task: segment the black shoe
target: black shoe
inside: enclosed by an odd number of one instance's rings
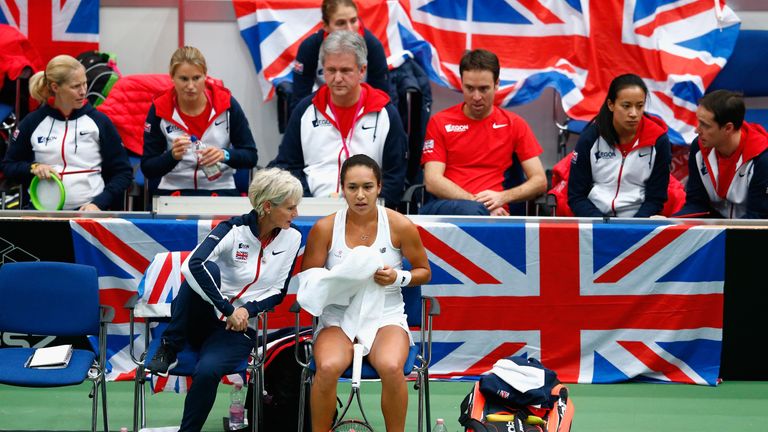
[[[175,367],[178,363],[176,352],[168,345],[164,343],[162,343],[151,360],[146,366],[147,370],[152,373],[164,377],[168,375],[169,371]]]

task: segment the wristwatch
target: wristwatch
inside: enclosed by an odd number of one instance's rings
[[[224,149],[222,149],[224,156],[223,162],[228,162],[230,159],[230,154],[228,150]]]
[[[35,162],[30,165],[30,173],[33,173],[35,168],[40,164]]]

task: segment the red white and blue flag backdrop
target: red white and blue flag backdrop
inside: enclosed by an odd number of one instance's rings
[[[45,65],[53,57],[60,54],[67,54],[76,56],[85,51],[99,49],[99,0],[0,0],[0,24],[6,24],[15,27],[26,36],[32,45],[40,55],[42,61]]]
[[[465,222],[459,224],[416,220],[432,267],[432,279],[422,292],[440,298],[442,314],[435,320],[431,376],[441,378],[475,377],[488,371],[496,360],[513,354],[539,358],[565,382],[608,383],[635,380],[715,385],[718,381],[722,338],[725,231],[721,227],[638,224],[523,223],[511,221],[492,224]],[[122,305],[136,292],[143,273],[157,252],[191,250],[208,232],[216,221],[123,219],[71,220],[76,262],[97,267],[103,301],[116,307],[115,322],[109,325],[108,355],[111,365],[110,379],[129,379],[134,368],[129,356],[128,312]],[[291,293],[270,317],[270,329],[293,327],[293,318],[287,310],[295,294]],[[304,235],[308,234],[312,221],[301,220],[298,224]],[[160,283],[158,298],[171,295],[167,287]]]
[[[661,116],[670,127],[670,139],[677,144],[689,143],[694,136],[696,102],[725,64],[734,47],[739,29],[739,19],[722,0],[357,0],[364,24],[383,42],[387,55],[397,57],[404,50],[411,51],[434,82],[460,90],[459,61],[465,49],[484,48],[492,50],[499,56],[502,68],[497,103],[507,107],[535,100],[546,87],[553,87],[560,96],[563,109],[572,119],[589,120],[597,113],[613,77],[630,72],[640,75],[646,82],[651,92],[648,111]],[[301,41],[321,27],[320,0],[233,0],[241,34],[252,55],[265,99],[271,98],[274,84],[291,77],[291,65]]]

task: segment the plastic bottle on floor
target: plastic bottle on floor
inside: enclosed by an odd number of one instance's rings
[[[229,420],[230,430],[237,430],[244,427],[244,406],[245,396],[241,384],[235,384],[230,394],[231,403],[229,409]]]
[[[448,432],[448,430],[442,418],[438,418],[435,425],[432,430],[432,432]]]

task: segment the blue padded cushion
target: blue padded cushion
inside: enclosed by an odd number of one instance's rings
[[[410,374],[416,364],[416,357],[421,346],[417,344],[410,347],[407,359],[406,360],[403,371],[406,376]],[[374,368],[370,364],[366,355],[363,359],[363,363],[361,371],[361,379],[377,379],[379,377]],[[352,378],[352,365],[342,374],[343,378]],[[313,372],[315,371],[315,364],[314,359],[312,359],[308,368]]]
[[[80,384],[87,378],[87,374],[96,357],[94,352],[88,350],[74,349],[68,367],[59,369],[49,369],[27,368],[23,366],[34,352],[34,348],[5,348],[0,350],[0,383],[28,387],[54,387]]]
[[[11,113],[13,111],[13,107],[9,105],[2,103],[0,103],[0,122],[1,122],[7,118]]]
[[[19,262],[3,264],[0,271],[0,331],[42,335],[69,336],[98,335],[100,322],[99,293],[97,273],[95,267],[78,264],[59,262]]]
[[[580,135],[589,122],[587,121],[573,119],[569,119],[566,125],[569,132],[575,133]]]
[[[199,352],[187,344],[181,352],[177,353],[177,358],[179,362],[170,372],[172,375],[179,376],[192,376],[194,372],[199,359]],[[155,338],[151,341],[146,358],[145,363],[148,363],[153,357],[161,343],[162,338]],[[235,370],[228,373],[244,372],[247,368],[248,363],[246,358]]]
[[[140,168],[140,161],[141,161],[140,157],[132,155],[128,157],[131,165],[134,169],[134,181],[138,186],[143,187],[144,185],[144,176],[142,171]]]

